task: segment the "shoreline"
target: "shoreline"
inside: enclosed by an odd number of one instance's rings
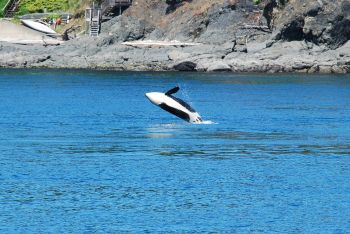
[[[158,9],[134,4],[124,13],[102,24],[101,34],[97,37],[91,37],[84,35],[65,42],[60,45],[35,44],[25,45],[9,43],[4,41],[19,40],[43,40],[43,34],[9,22],[0,21],[0,30],[7,29],[0,36],[0,67],[9,68],[87,69],[121,71],[171,71],[254,73],[309,73],[326,74],[335,73],[339,74],[350,73],[350,15],[345,1],[324,5],[310,3],[298,4],[303,0],[298,0],[278,9],[275,16],[279,17],[271,30],[266,30],[268,17],[262,19],[260,27],[254,20],[254,12],[249,12],[248,6],[234,5],[228,1],[206,6],[207,14],[197,14],[196,8],[201,7],[200,1],[194,1],[190,4],[183,5],[177,11],[170,14],[165,14],[166,3],[160,4]],[[144,18],[145,12],[159,15],[154,18]],[[331,16],[331,23],[324,23]],[[255,27],[245,27],[251,24]],[[264,9],[268,11],[267,4]]]
[[[90,68],[68,67],[0,67],[0,71],[19,71],[23,70],[24,71],[47,72],[59,72],[65,70],[65,71],[80,72],[106,72],[129,73],[168,73],[201,74],[228,74],[253,76],[256,75],[267,75],[276,76],[281,75],[300,76],[298,75],[307,76],[318,76],[316,77],[323,76],[331,75],[340,76],[349,76],[350,72],[344,73],[336,73],[332,72],[328,73],[313,72],[315,73],[295,72],[254,72],[250,71],[244,72],[220,71],[190,71],[168,70],[124,70],[109,68]]]
[[[335,50],[328,50],[324,47],[314,46],[310,48],[310,44],[302,41],[286,42],[277,42],[269,47],[264,47],[264,43],[254,43],[248,44],[248,52],[236,51],[237,47],[234,43],[227,43],[223,45],[202,44],[185,46],[181,45],[160,45],[158,41],[156,45],[144,44],[139,41],[127,42],[134,44],[128,45],[117,43],[109,44],[105,37],[93,38],[83,37],[58,46],[44,46],[35,44],[23,45],[0,42],[0,68],[38,68],[61,69],[87,69],[121,71],[178,71],[211,72],[256,73],[350,73],[350,42]],[[136,47],[135,44],[142,44]]]

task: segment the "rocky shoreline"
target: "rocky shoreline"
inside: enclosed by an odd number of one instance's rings
[[[152,8],[152,14],[164,14],[163,21],[168,20],[173,23],[168,23],[163,26],[158,22],[148,21],[142,18],[138,5],[133,6],[122,15],[103,24],[101,34],[97,39],[86,36],[66,42],[62,45],[52,46],[11,44],[7,42],[0,42],[0,67],[23,68],[68,68],[140,71],[200,71],[213,72],[217,71],[234,72],[269,72],[273,73],[286,72],[319,73],[350,73],[350,4],[346,1],[339,1],[325,4],[326,1],[317,1],[312,3],[301,0],[290,1],[289,5],[279,9],[275,15],[275,26],[270,31],[266,26],[246,27],[252,25],[252,20],[246,6],[242,6],[236,1],[231,0],[213,4],[206,9],[205,14],[188,13],[192,10],[197,10],[195,1],[181,6],[173,13],[164,15],[166,5],[158,4],[156,9]],[[177,17],[184,9],[192,18],[175,21],[170,17]],[[268,25],[268,17],[263,21],[263,25]],[[261,7],[265,11],[270,7],[266,5]],[[148,43],[136,43],[142,41],[148,41]],[[168,43],[174,40],[178,43]],[[288,7],[294,8],[292,12]],[[147,16],[147,12],[142,13]]]

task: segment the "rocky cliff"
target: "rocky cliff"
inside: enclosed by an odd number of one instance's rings
[[[199,0],[185,1],[172,7],[160,0],[134,0],[133,5],[120,16],[112,19],[102,25],[102,34],[97,38],[84,37],[70,41],[61,46],[51,47],[0,45],[0,66],[10,66],[90,68],[125,70],[176,70],[254,72],[328,72],[343,73],[350,72],[350,2],[346,0],[291,0],[287,1],[277,0],[268,0],[254,6],[250,0]],[[124,43],[136,40],[151,41],[170,41],[175,40],[179,42],[172,45],[164,45],[160,43],[141,45]]]

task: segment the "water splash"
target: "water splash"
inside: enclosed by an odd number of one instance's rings
[[[193,123],[196,124],[208,125],[215,124],[219,124],[215,122],[210,120],[205,120],[199,123]]]

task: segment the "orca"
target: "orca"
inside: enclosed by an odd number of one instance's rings
[[[158,92],[150,92],[145,94],[145,95],[150,101],[150,102],[168,112],[190,123],[200,123],[203,121],[202,120],[199,114],[188,104],[182,100],[171,95],[177,92],[181,89],[177,86],[164,93]]]

